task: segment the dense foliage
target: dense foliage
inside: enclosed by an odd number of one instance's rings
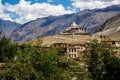
[[[61,49],[51,48],[43,48],[39,47],[40,45],[36,47],[29,44],[27,44],[19,45],[12,42],[11,41],[10,39],[6,38],[4,37],[6,36],[1,36],[0,41],[0,61],[1,62],[0,64],[5,64],[1,66],[0,67],[0,79],[3,80],[71,80],[73,78],[78,78],[78,80],[85,80],[83,79],[89,80],[89,76],[86,71],[79,66],[79,64],[72,59],[68,59],[66,55],[65,55]],[[80,72],[76,74],[75,72]],[[76,67],[76,69],[73,68]],[[73,66],[75,67],[72,67]]]
[[[12,58],[13,58],[14,54],[15,55],[17,48],[15,43],[11,42],[12,41],[8,38],[6,38],[0,31],[0,62],[10,61],[8,60]],[[11,53],[11,54],[10,55],[10,53]]]
[[[87,66],[87,68],[91,75],[92,80],[116,80],[120,79],[120,74],[119,76],[120,70],[120,58],[117,56],[115,56],[115,52],[114,52],[113,48],[112,48],[105,43],[100,43],[96,40],[91,43],[91,47],[90,51],[87,52],[84,56],[84,60],[85,60],[84,62]]]

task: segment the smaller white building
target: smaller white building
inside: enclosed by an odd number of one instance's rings
[[[112,47],[120,47],[120,41],[116,41],[113,40],[109,41],[101,41],[105,43],[106,43]]]
[[[67,54],[68,52],[68,58],[81,58],[83,54],[83,53],[86,49],[86,45],[87,47],[86,43],[85,45],[79,44],[75,44],[61,43],[56,43],[51,46],[55,47],[59,47],[63,49]]]
[[[72,57],[73,58],[82,57],[83,53],[84,50],[85,52],[85,47],[81,46],[72,46],[74,47],[69,47],[67,48],[67,52],[69,56],[67,57],[71,58]]]

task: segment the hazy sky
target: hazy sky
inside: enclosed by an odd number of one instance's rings
[[[120,0],[0,0],[0,19],[9,20],[14,21],[20,23],[24,23],[34,19],[48,16],[52,15],[56,16],[57,15],[69,14],[81,11],[81,10],[88,9],[101,8],[112,5],[120,4]]]

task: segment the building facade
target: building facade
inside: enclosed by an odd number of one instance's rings
[[[66,54],[67,52],[68,58],[82,58],[82,56],[85,50],[87,50],[87,47],[90,45],[86,44],[77,44],[63,43],[56,43],[51,46],[53,47],[58,47],[63,49]]]
[[[80,34],[88,34],[87,29],[79,26],[74,22],[65,30],[66,31],[59,33],[61,34],[65,34],[63,35],[67,34],[71,34],[75,35]]]

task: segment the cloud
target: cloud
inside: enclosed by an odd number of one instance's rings
[[[24,0],[20,0],[20,2],[18,3],[19,4],[13,5],[7,3],[4,5],[3,6],[0,2],[0,18],[14,21],[20,23],[25,23],[31,20],[33,20],[37,18],[45,17],[51,15],[57,16],[58,15],[69,14],[74,13],[70,10],[65,10],[65,8],[61,5],[52,5],[48,3],[37,3],[31,4],[31,2],[28,2]],[[9,11],[9,12],[17,14],[19,17],[15,19],[11,18],[14,16],[12,14],[12,16],[9,14],[3,12],[5,11]]]
[[[102,8],[113,5],[120,4],[120,1],[118,0],[70,0],[73,2],[72,5],[74,8],[80,8],[81,10],[88,9]]]
[[[48,3],[34,3],[34,4],[29,1],[29,2],[24,0],[20,0],[18,4],[14,5],[6,3],[4,6],[1,2],[3,0],[0,0],[0,17],[1,19],[14,21],[20,23],[25,23],[31,20],[33,20],[37,18],[40,18],[52,15],[57,16],[57,15],[70,14],[77,11],[77,9],[83,10],[85,9],[89,9],[102,8],[112,5],[120,4],[120,1],[118,0],[70,0],[72,1],[71,5],[73,6],[69,6],[67,10],[60,4],[59,5],[55,5]],[[53,0],[46,0],[49,2],[55,1]],[[7,13],[8,12],[10,13]]]
[[[10,15],[5,13],[4,12],[4,7],[1,3],[1,0],[0,1],[0,19],[10,20],[13,21],[10,17]]]

